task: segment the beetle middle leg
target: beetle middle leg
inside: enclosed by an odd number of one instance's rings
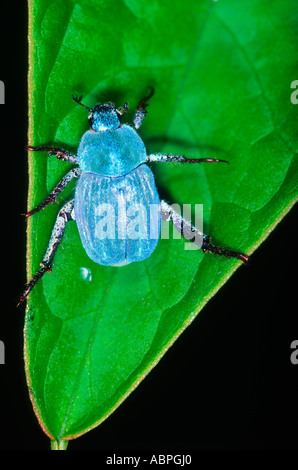
[[[196,159],[188,158],[182,155],[166,154],[159,153],[155,154],[152,154],[147,157],[147,162],[174,162],[185,163],[194,164],[201,163],[205,162],[214,163],[220,162],[229,163],[228,161],[219,159],[211,158],[202,158]]]
[[[53,203],[56,199],[59,194],[64,190],[71,180],[75,178],[79,178],[82,172],[80,168],[76,166],[76,168],[71,169],[60,181],[53,190],[46,198],[44,201],[43,201],[36,207],[27,213],[25,214],[26,218],[30,217],[33,214],[44,208],[49,204]]]
[[[163,220],[171,220],[176,229],[189,240],[196,244],[201,248],[204,253],[209,252],[219,255],[222,255],[228,258],[233,257],[238,259],[246,263],[248,260],[248,256],[244,255],[244,254],[211,244],[211,237],[206,235],[201,232],[194,226],[190,222],[186,220],[172,208],[169,204],[164,201],[161,201],[161,212]]]
[[[25,286],[25,288],[22,294],[19,299],[18,306],[24,301],[31,291],[39,279],[41,279],[46,272],[51,272],[53,259],[56,251],[61,241],[64,234],[66,223],[70,220],[74,220],[74,215],[73,211],[74,205],[74,199],[72,199],[63,206],[59,212],[55,223],[47,249],[40,264],[40,268],[39,269]]]
[[[139,104],[136,110],[134,119],[133,121],[135,129],[138,129],[141,125],[148,111],[147,112],[146,107],[149,105],[148,100],[152,97],[154,93],[154,88],[152,87],[148,87],[152,89],[151,90],[148,96],[142,99]]]

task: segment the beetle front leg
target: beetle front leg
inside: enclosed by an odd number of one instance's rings
[[[47,151],[49,152],[49,156],[55,155],[59,160],[70,162],[76,164],[78,164],[77,156],[70,153],[64,150],[56,148],[44,146],[35,147],[31,146],[27,146],[28,151]]]
[[[206,162],[213,163],[220,162],[229,163],[228,161],[219,159],[211,158],[202,158],[196,159],[188,158],[182,155],[166,154],[156,153],[158,154],[152,154],[147,157],[147,162],[171,162],[188,163],[193,164]]]
[[[44,201],[43,201],[36,207],[27,213],[25,214],[26,218],[27,218],[33,214],[44,208],[49,204],[54,202],[59,194],[62,192],[73,178],[79,178],[82,172],[80,168],[78,168],[80,167],[74,168],[67,173],[60,181],[54,189],[47,197]]]
[[[19,299],[18,306],[24,301],[31,291],[39,279],[41,279],[46,272],[51,272],[53,259],[56,251],[62,239],[65,229],[66,223],[70,220],[74,219],[73,213],[74,203],[74,198],[72,200],[66,203],[59,212],[55,223],[49,243],[47,249],[41,262],[39,270],[36,272],[29,282],[25,285],[25,289]]]
[[[149,105],[148,100],[152,97],[154,93],[154,88],[152,87],[148,87],[152,89],[148,96],[141,100],[136,110],[134,119],[133,121],[135,129],[138,129],[141,125],[147,113],[146,107]]]
[[[189,240],[196,244],[201,248],[204,253],[209,252],[219,255],[222,255],[228,258],[233,257],[238,259],[246,263],[248,260],[248,256],[241,253],[211,244],[211,237],[206,235],[205,235],[189,222],[186,220],[179,214],[168,204],[164,201],[161,201],[161,212],[163,220],[171,220],[176,229]]]

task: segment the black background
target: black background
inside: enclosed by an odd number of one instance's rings
[[[141,450],[160,452],[170,450],[182,453],[198,450],[243,449],[297,449],[298,433],[297,427],[298,417],[297,383],[298,367],[290,363],[291,341],[298,340],[297,317],[297,223],[298,209],[296,205],[253,256],[248,266],[241,268],[209,303],[156,367],[126,401],[101,426],[71,443],[69,449],[99,450],[105,453],[120,451],[136,455]],[[24,376],[22,355],[23,341],[22,335],[24,307],[16,309],[15,304],[25,280],[25,221],[21,215],[26,209],[27,173],[27,156],[25,148],[27,141],[27,14],[25,1],[2,4],[1,55],[1,79],[5,84],[5,105],[0,106],[1,120],[1,223],[2,239],[1,264],[2,268],[0,338],[5,343],[6,365],[0,365],[0,449],[21,450],[49,449],[49,441],[40,429],[29,400]]]

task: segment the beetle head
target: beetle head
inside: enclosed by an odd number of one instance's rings
[[[114,104],[110,102],[102,104],[97,104],[94,108],[90,108],[81,102],[82,97],[78,98],[76,94],[76,97],[72,96],[73,100],[84,107],[89,110],[88,120],[91,127],[94,131],[103,131],[116,129],[120,127],[121,123],[121,118],[122,114],[126,113],[128,109],[128,103],[124,103],[123,107],[117,109]]]
[[[100,104],[96,105],[89,115],[88,118],[89,123],[92,129],[96,131],[103,131],[117,129],[120,125],[120,119],[121,115],[119,115],[113,103],[106,103],[104,104]]]

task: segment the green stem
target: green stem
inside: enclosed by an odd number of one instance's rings
[[[61,439],[63,440],[51,440],[51,450],[66,450],[68,445],[69,440],[65,440]]]

